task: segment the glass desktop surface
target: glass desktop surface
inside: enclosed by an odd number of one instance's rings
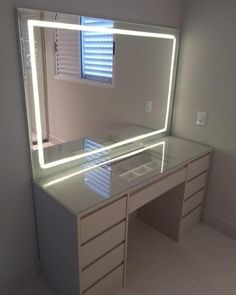
[[[194,160],[211,151],[210,147],[190,141],[172,136],[168,136],[160,137],[160,136],[138,144],[137,149],[132,148],[129,153],[126,151],[127,158],[121,158],[126,156],[117,150],[115,154],[107,154],[102,158],[89,160],[85,163],[76,167],[62,171],[58,173],[35,180],[35,183],[74,214],[80,213],[112,197],[135,190],[136,186],[156,178],[175,168],[183,166],[190,160]],[[100,167],[92,168],[96,165]]]

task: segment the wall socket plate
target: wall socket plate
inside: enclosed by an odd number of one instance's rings
[[[145,103],[145,112],[148,113],[152,113],[152,103],[154,103],[150,100],[146,100]]]
[[[202,127],[206,125],[206,124],[208,113],[204,111],[198,111],[197,114],[196,125],[200,126]]]

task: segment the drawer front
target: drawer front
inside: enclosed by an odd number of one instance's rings
[[[155,183],[148,186],[131,195],[129,199],[129,204],[128,208],[129,212],[130,213],[136,210],[152,200],[166,192],[181,183],[185,181],[186,173],[186,168],[183,169],[178,171],[170,175],[165,178],[160,180]]]
[[[204,189],[202,189],[202,190],[195,194],[191,197],[188,199],[184,201],[183,205],[182,216],[184,216],[190,212],[192,210],[202,203],[204,195]]]
[[[100,209],[80,220],[80,231],[81,229],[80,235],[81,243],[83,243],[96,236],[112,226],[126,218],[126,197],[123,198],[107,206]]]
[[[194,226],[200,222],[201,212],[202,207],[200,206],[197,208],[189,214],[183,218],[182,219],[180,229],[180,236],[182,236],[191,230]]]
[[[123,281],[123,276],[124,268],[122,264],[121,266],[116,269],[99,282],[83,294],[88,295],[108,295],[112,294],[116,291],[118,291],[121,287],[122,289]]]
[[[184,198],[185,199],[191,196],[200,190],[205,187],[206,175],[208,174],[204,173],[203,174],[186,183],[185,189],[185,193]]]
[[[111,252],[106,255],[84,270],[81,273],[81,279],[82,289],[83,291],[87,289],[102,278],[108,274],[120,264],[124,261],[124,243],[118,247]]]
[[[209,154],[201,158],[190,163],[188,167],[187,174],[187,181],[193,178],[207,170],[208,170],[210,158],[210,156]]]
[[[123,222],[117,225],[88,243],[81,247],[80,252],[80,258],[81,268],[83,268],[90,264],[113,248],[121,243],[125,240],[125,226],[126,224],[124,220]]]

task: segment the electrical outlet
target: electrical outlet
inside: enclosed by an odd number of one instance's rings
[[[148,113],[152,113],[152,101],[150,100],[146,100],[145,103],[145,112]]]
[[[199,111],[197,112],[197,116],[196,125],[197,125],[202,127],[206,125],[207,117],[208,113],[204,111]]]

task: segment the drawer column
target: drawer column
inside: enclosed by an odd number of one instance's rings
[[[188,165],[186,180],[184,197],[182,210],[181,215],[181,221],[179,231],[179,238],[180,238],[190,231],[194,226],[200,222],[202,213],[202,209],[204,200],[206,187],[211,155],[208,154],[196,160],[190,162]]]
[[[119,199],[80,217],[78,220],[79,252],[80,295],[104,295],[109,294],[120,289],[124,286],[125,280],[127,232],[127,195]]]

